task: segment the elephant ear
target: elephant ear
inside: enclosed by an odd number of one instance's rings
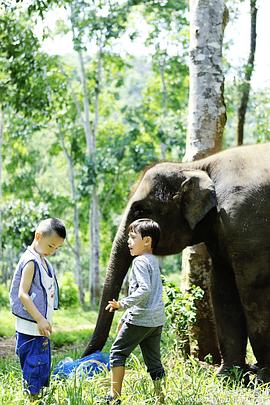
[[[183,213],[185,217],[188,222],[191,229],[193,230],[195,227],[205,216],[213,207],[217,206],[217,202],[216,197],[215,188],[213,183],[209,176],[204,171],[198,170],[184,172],[186,178],[181,185],[181,190]]]

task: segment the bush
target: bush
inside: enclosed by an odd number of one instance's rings
[[[183,353],[188,353],[189,351],[191,332],[192,327],[196,321],[196,301],[202,299],[204,292],[200,287],[192,285],[188,291],[183,292],[173,283],[166,282],[163,277],[163,282],[167,300],[165,304],[166,317],[168,321],[167,325],[169,336],[173,331],[176,337],[174,343],[176,347],[183,351]]]
[[[0,307],[8,307],[9,305],[9,293],[6,286],[2,285],[0,285]]]
[[[75,280],[74,276],[72,272],[66,272],[62,277],[59,284],[60,294],[60,306],[64,308],[77,307],[79,304],[79,298],[78,287],[75,281]]]
[[[86,342],[88,341],[89,337],[89,330],[85,329],[80,330],[80,329],[76,330],[70,330],[67,334],[67,331],[55,331],[52,336],[51,341],[52,339],[54,349],[62,347],[68,345],[81,345],[86,346]]]

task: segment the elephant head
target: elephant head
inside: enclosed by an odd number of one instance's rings
[[[127,244],[127,230],[130,223],[139,218],[149,217],[159,223],[161,230],[161,236],[158,246],[154,252],[158,255],[168,255],[181,252],[185,247],[192,244],[197,226],[216,205],[216,201],[214,185],[205,171],[189,169],[185,170],[181,164],[167,163],[159,163],[144,172],[134,193],[130,198],[121,223],[113,243],[101,301],[97,323],[93,336],[85,351],[83,356],[102,349],[107,339],[114,314],[104,310],[109,299],[117,299],[124,279],[132,260]]]

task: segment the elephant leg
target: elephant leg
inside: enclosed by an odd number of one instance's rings
[[[265,382],[270,382],[270,281],[269,266],[266,265],[268,259],[264,257],[260,261],[258,256],[256,262],[252,263],[252,258],[249,262],[249,267],[247,266],[244,273],[237,276],[237,281],[246,318],[249,339],[255,356],[258,363],[258,378]]]
[[[220,369],[221,373],[235,366],[243,368],[245,367],[245,362],[247,339],[247,330],[245,316],[237,289],[234,274],[230,267],[226,265],[220,260],[213,258],[213,269],[211,281],[211,293],[213,306],[216,322],[217,332],[222,360],[222,365]]]
[[[247,311],[248,333],[252,349],[257,361],[258,370],[257,371],[257,378],[265,383],[270,383],[270,338],[269,327],[262,326],[262,329],[259,325],[263,323],[270,325],[269,312],[269,305],[266,310],[262,309],[263,310],[258,309],[261,318],[258,321],[257,325],[254,325],[254,314],[252,314]],[[262,288],[258,289],[254,289],[252,294],[262,294],[262,297],[265,297],[269,292],[269,288]],[[261,306],[258,300],[256,304],[255,304],[257,308],[264,307],[264,305]]]

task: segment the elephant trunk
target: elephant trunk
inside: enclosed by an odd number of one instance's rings
[[[103,348],[107,340],[110,330],[114,314],[115,313],[105,310],[109,300],[115,299],[117,300],[124,280],[132,260],[127,244],[126,231],[126,221],[123,220],[119,228],[113,243],[111,254],[105,280],[100,304],[98,317],[95,329],[91,339],[88,344],[82,356],[83,357]]]

